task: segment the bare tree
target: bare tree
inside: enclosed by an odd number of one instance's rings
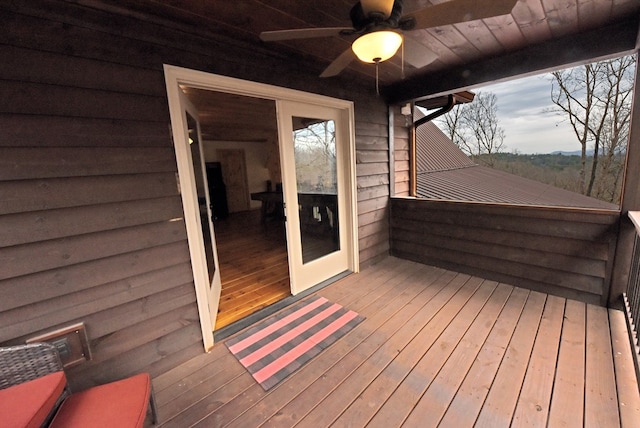
[[[482,155],[489,155],[483,157],[489,165],[493,163],[492,155],[505,149],[504,143],[505,135],[504,129],[498,125],[497,108],[497,96],[489,92],[478,92],[471,103],[458,105],[449,113],[442,116],[439,122],[453,142],[468,155],[476,158]]]
[[[336,153],[335,124],[331,121],[314,121],[307,126],[294,131],[294,151],[296,163],[296,172],[299,190],[310,191],[321,191],[335,189],[337,185],[336,168]]]
[[[635,70],[635,56],[626,56],[619,58],[602,61],[552,73],[551,101],[556,105],[556,110],[568,120],[581,146],[581,164],[579,188],[583,194],[618,203],[619,194],[616,190],[622,176],[624,154],[628,137]],[[592,159],[590,166],[588,160],[591,151]]]
[[[463,124],[462,117],[465,111],[462,104],[456,104],[450,112],[440,117],[438,121],[441,128],[456,145],[470,156],[473,152],[472,148],[466,144],[467,139],[464,134],[466,130]]]

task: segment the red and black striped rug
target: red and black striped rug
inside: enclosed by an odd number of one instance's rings
[[[270,389],[363,321],[364,317],[322,297],[312,296],[261,322],[226,342],[227,347],[265,390]]]

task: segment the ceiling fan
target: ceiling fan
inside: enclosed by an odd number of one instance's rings
[[[351,27],[306,28],[286,30],[266,31],[259,34],[262,41],[279,41],[336,36],[357,36],[351,47],[338,56],[322,73],[320,77],[329,77],[337,75],[356,58],[368,63],[377,63],[382,62],[394,56],[404,42],[404,61],[417,68],[422,68],[437,59],[436,54],[423,45],[409,37],[404,37],[401,33],[416,30],[509,14],[518,0],[451,0],[430,6],[403,16],[403,0],[359,0],[350,10]]]

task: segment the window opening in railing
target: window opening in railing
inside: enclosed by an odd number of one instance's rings
[[[434,120],[435,125],[419,127],[416,132],[416,166],[417,196],[427,198],[536,205],[618,209],[625,166],[635,74],[636,56],[624,56],[553,72],[474,89],[475,99],[471,102],[455,106],[452,111]]]

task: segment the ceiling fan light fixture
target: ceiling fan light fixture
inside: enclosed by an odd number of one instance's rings
[[[376,63],[385,61],[394,56],[402,44],[403,40],[402,35],[393,31],[383,30],[385,31],[376,31],[364,34],[354,41],[351,48],[359,60],[368,63]]]

